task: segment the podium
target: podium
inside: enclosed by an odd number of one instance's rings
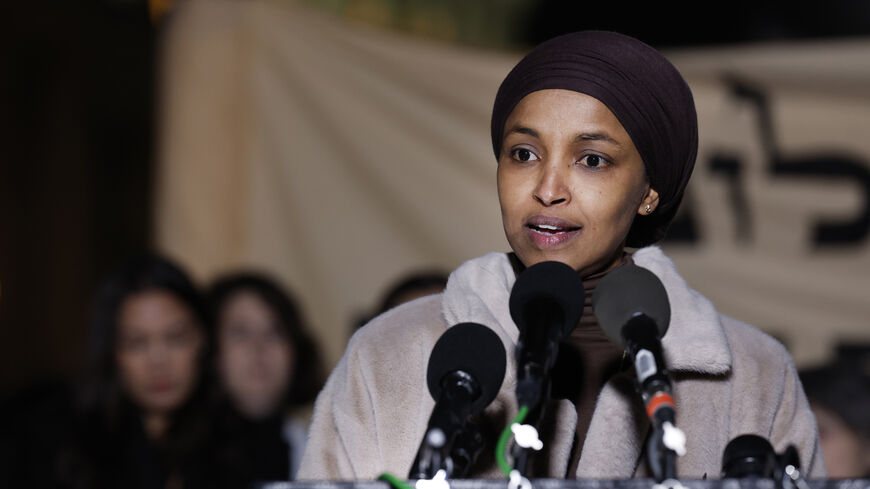
[[[616,480],[576,479],[571,480],[559,479],[531,479],[533,489],[651,489],[656,482],[651,479],[620,479]],[[304,482],[267,482],[254,487],[258,489],[393,489],[388,483],[379,481],[342,482],[320,481],[306,481]],[[775,482],[771,479],[744,478],[746,479],[727,479],[705,480],[691,479],[679,480],[686,489],[777,489]],[[818,479],[806,481],[811,489],[870,489],[870,479]],[[508,480],[457,479],[448,481],[452,489],[507,489]]]

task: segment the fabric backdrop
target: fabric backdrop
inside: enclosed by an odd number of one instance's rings
[[[342,352],[353,320],[376,304],[387,285],[411,270],[436,266],[449,270],[466,260],[491,250],[509,250],[501,227],[488,129],[491,106],[499,83],[523,53],[492,52],[430,42],[353,24],[282,1],[190,0],[173,13],[163,38],[161,137],[155,216],[157,247],[184,264],[203,283],[221,273],[247,266],[267,271],[296,293],[332,364]],[[800,364],[822,361],[838,339],[870,341],[870,240],[870,55],[870,39],[666,52],[687,79],[696,98],[700,128],[700,155],[682,211],[665,248],[690,284],[713,300],[720,309],[784,339]]]

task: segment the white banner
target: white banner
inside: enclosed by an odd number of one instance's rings
[[[332,361],[341,354],[354,316],[373,306],[388,283],[412,269],[437,265],[450,270],[465,260],[488,251],[508,249],[501,227],[489,133],[489,116],[497,86],[522,53],[489,52],[429,42],[366,28],[282,2],[191,0],[174,14],[164,40],[161,148],[157,186],[156,233],[159,248],[187,265],[201,281],[242,265],[270,271],[298,294]],[[666,249],[691,285],[712,299],[721,310],[781,337],[800,363],[820,362],[836,339],[870,339],[870,128],[870,40],[846,42],[771,45],[667,53],[692,86],[699,114],[701,149],[684,207]]]

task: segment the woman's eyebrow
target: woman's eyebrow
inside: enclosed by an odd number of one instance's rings
[[[604,132],[585,132],[577,135],[574,137],[575,142],[584,141],[602,141],[607,142],[621,148],[622,144],[611,136]],[[505,137],[513,133],[523,134],[531,136],[536,138],[540,138],[538,131],[529,127],[519,125],[515,125],[505,132]]]
[[[597,132],[593,133],[582,133],[575,136],[575,142],[584,141],[602,141],[610,143],[619,147],[622,147],[622,144],[607,134],[602,132]]]
[[[516,133],[528,135],[539,139],[539,133],[534,129],[528,127],[516,125],[506,131],[505,136],[510,135],[508,134]]]

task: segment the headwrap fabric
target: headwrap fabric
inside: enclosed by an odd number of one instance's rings
[[[532,92],[547,89],[566,89],[589,95],[597,99],[610,109],[628,133],[643,160],[651,186],[659,193],[659,203],[652,215],[637,215],[628,236],[627,245],[634,247],[646,246],[661,240],[676,212],[693,169],[697,153],[698,137],[697,118],[692,94],[685,81],[673,65],[660,53],[641,41],[618,33],[601,31],[581,31],[553,38],[537,46],[514,67],[502,83],[496,96],[491,121],[491,137],[496,160],[500,156],[505,122],[521,99]]]

